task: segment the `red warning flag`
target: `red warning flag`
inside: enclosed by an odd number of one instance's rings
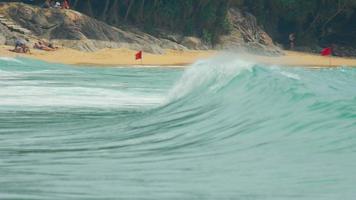
[[[332,50],[329,46],[328,48],[324,48],[321,52],[321,55],[324,56],[330,56],[332,54]]]
[[[138,60],[142,59],[142,51],[140,51],[135,54],[135,59]]]

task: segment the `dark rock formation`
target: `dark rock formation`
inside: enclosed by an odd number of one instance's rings
[[[208,46],[204,45],[202,41],[198,38],[194,37],[185,37],[179,42],[183,45],[190,49],[194,49],[196,50],[203,49],[207,50],[208,48]]]
[[[10,37],[11,33],[4,25],[0,24],[0,45],[1,45],[5,44],[6,40],[6,39]]]
[[[230,34],[221,37],[218,47],[222,49],[237,49],[235,48],[244,49],[254,52],[262,52],[260,51],[266,52],[270,54],[282,54],[281,49],[274,45],[273,41],[265,31],[258,25],[255,17],[249,13],[243,12],[235,8],[230,8],[229,11],[229,19],[232,25],[231,29]]]
[[[154,53],[163,53],[165,49],[185,50],[186,49],[204,50],[212,48],[202,42],[199,38],[193,37],[185,37],[181,35],[172,33],[168,34],[163,31],[155,36],[145,33],[134,27],[117,28],[73,10],[47,9],[20,3],[2,3],[0,6],[0,13],[15,22],[22,27],[30,30],[32,34],[23,35],[23,37],[31,38],[35,40],[38,38],[43,38],[54,41],[59,45],[85,51],[94,51],[103,48],[126,48]],[[214,47],[218,49],[250,48],[272,53],[279,53],[278,48],[274,46],[270,37],[257,25],[256,20],[252,15],[235,10],[230,10],[230,19],[233,26],[231,34],[223,36],[220,43]],[[0,32],[8,37],[10,34],[0,26]]]

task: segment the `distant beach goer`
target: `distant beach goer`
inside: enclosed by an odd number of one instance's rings
[[[26,44],[26,41],[23,39],[16,39],[15,42],[15,49],[20,47]]]
[[[62,4],[62,8],[65,9],[70,9],[69,2],[66,0],[64,0]]]
[[[61,8],[61,6],[60,2],[57,1],[54,6],[54,8]]]
[[[50,8],[51,6],[50,0],[46,0],[42,5],[42,8]]]
[[[27,42],[23,39],[16,39],[15,44],[15,46],[13,50],[10,50],[17,53],[30,53],[30,50],[26,43]]]
[[[289,34],[289,38],[290,48],[292,51],[295,47],[295,35],[296,34],[293,33]]]
[[[33,48],[46,51],[54,51],[59,48],[55,47],[54,46],[53,44],[42,41],[38,41],[37,44],[36,42]]]
[[[58,49],[58,47],[55,47],[53,43],[44,41],[43,39],[42,41],[41,41],[43,45],[48,46],[46,47],[50,48],[54,50]]]

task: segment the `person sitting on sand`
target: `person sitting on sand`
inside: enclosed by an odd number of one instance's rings
[[[26,45],[23,45],[19,46],[9,51],[11,51],[17,53],[31,53],[29,47]]]
[[[17,53],[30,53],[30,50],[26,43],[27,42],[23,39],[17,39],[15,42],[15,46],[13,50],[9,50]]]
[[[54,50],[58,49],[58,47],[55,47],[53,43],[47,42],[43,40],[41,40],[41,43],[46,46]]]
[[[26,41],[24,39],[20,38],[19,38],[15,40],[15,49],[16,49],[24,45],[25,43],[26,45]]]
[[[61,8],[61,6],[60,2],[57,1],[54,6],[54,8]]]
[[[40,41],[37,43],[36,42],[33,48],[46,51],[52,51],[54,50],[50,48],[45,45]]]

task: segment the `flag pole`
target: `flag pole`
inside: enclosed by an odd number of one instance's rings
[[[328,64],[329,62],[329,67],[331,67],[331,65],[332,57],[331,59],[332,54],[332,50],[329,46],[328,48],[324,48],[321,52],[320,54],[323,56],[328,56],[329,57],[329,61]]]
[[[331,67],[332,58],[333,52],[332,48],[330,48],[329,62],[329,67]]]

